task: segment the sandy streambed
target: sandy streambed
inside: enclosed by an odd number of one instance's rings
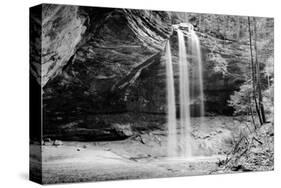
[[[62,145],[58,146],[46,145],[42,145],[42,175],[43,183],[48,184],[52,183],[73,182],[96,181],[145,178],[152,178],[181,176],[200,175],[213,173],[218,167],[217,163],[222,159],[224,159],[226,154],[232,146],[231,142],[233,138],[238,132],[237,125],[241,124],[228,117],[217,117],[215,118],[208,118],[208,122],[202,125],[198,125],[194,119],[192,136],[194,140],[194,157],[190,158],[167,158],[167,135],[165,130],[155,130],[148,132],[138,133],[134,136],[127,139],[118,141],[96,142],[84,142],[64,141]],[[32,168],[38,168],[38,157],[30,157],[34,162]],[[39,146],[32,145],[31,149]]]
[[[149,156],[132,157],[123,153],[120,155],[109,148],[108,144],[103,145],[95,145],[84,143],[82,148],[80,143],[73,142],[69,142],[64,145],[59,147],[49,146],[43,146],[42,151],[44,153],[42,169],[43,173],[43,183],[77,182],[90,181],[101,181],[108,180],[127,179],[150,178],[193,175],[208,174],[217,167],[216,163],[223,156],[196,157],[188,159],[178,158],[172,158]]]

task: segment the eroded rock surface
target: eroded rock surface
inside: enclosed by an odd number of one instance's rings
[[[175,21],[176,14],[161,11],[135,10],[108,8],[82,7],[50,5],[44,5],[42,19],[42,78],[44,97],[44,127],[46,134],[50,131],[59,134],[59,129],[72,125],[68,134],[72,135],[73,130],[80,131],[81,135],[93,134],[92,130],[85,130],[85,128],[98,128],[101,123],[91,117],[98,114],[115,114],[127,112],[132,113],[165,115],[167,109],[165,64],[164,51],[167,40],[171,42],[176,89],[178,84],[178,46],[176,33],[172,31],[172,25]],[[233,38],[229,38],[214,30],[200,30],[192,20],[201,42],[203,65],[203,76],[206,114],[209,115],[214,113],[228,115],[234,111],[227,104],[230,95],[246,80],[245,76],[249,69],[249,45],[246,37],[240,42]],[[40,65],[34,63],[32,70],[35,75],[41,75]],[[196,116],[196,100],[191,102],[193,115]],[[105,126],[102,135],[109,130],[115,131],[115,128]],[[32,50],[39,55],[41,51]],[[117,135],[109,131],[108,135]],[[35,58],[34,62],[39,62]]]
[[[155,64],[159,64],[161,55],[171,32],[171,22],[168,14],[164,12],[117,9],[107,9],[84,7],[79,7],[79,10],[71,10],[76,14],[72,19],[68,15],[69,23],[75,23],[76,35],[80,34],[74,43],[67,43],[55,42],[63,36],[57,34],[54,40],[47,38],[45,44],[57,54],[64,53],[64,57],[59,57],[48,61],[48,58],[42,59],[47,62],[43,72],[43,77],[47,83],[44,87],[44,94],[46,129],[56,126],[79,120],[85,121],[87,114],[96,113],[118,113],[128,111],[127,105],[129,88],[133,86],[140,77],[143,71]],[[69,29],[67,23],[60,28],[64,28],[62,34]],[[55,19],[51,19],[47,22],[51,27]],[[44,33],[50,33],[47,27],[43,27]],[[52,71],[54,76],[50,76]],[[49,67],[46,66],[54,64]]]

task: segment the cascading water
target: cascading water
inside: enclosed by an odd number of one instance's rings
[[[201,53],[201,48],[199,39],[194,30],[192,30],[190,31],[191,39],[191,44],[192,61],[194,62],[193,75],[195,75],[195,77],[193,77],[193,81],[198,88],[198,93],[197,95],[199,99],[199,104],[200,108],[199,112],[200,112],[199,116],[201,117],[200,124],[204,123],[204,111],[205,113],[204,104],[204,100],[203,81],[202,60]],[[197,74],[197,79],[196,77]]]
[[[192,151],[193,140],[191,136],[192,127],[191,129],[190,106],[191,97],[190,90],[190,77],[189,73],[191,69],[187,54],[185,42],[185,38],[186,32],[185,33],[177,27],[179,54],[179,95],[180,117],[179,126],[177,126],[176,115],[175,89],[174,86],[174,78],[170,46],[169,42],[167,43],[166,54],[167,63],[166,64],[167,83],[168,115],[168,157],[182,157],[187,158],[192,157],[193,154]],[[197,66],[192,67],[192,83],[197,87],[198,95],[194,98],[199,98],[200,114],[201,119],[200,123],[203,123],[204,109],[203,79],[202,68],[202,61],[201,56],[200,43],[198,37],[191,27],[188,27],[188,36],[190,40],[189,50],[191,54],[189,56],[194,64]]]
[[[189,79],[189,68],[188,70],[189,63],[187,60],[187,56],[186,51],[184,33],[180,30],[178,30],[178,34],[179,56],[179,89],[180,117],[180,129],[179,144],[180,148],[179,155],[182,157],[190,157],[192,156],[191,143],[191,137],[190,133],[191,129],[190,116],[190,100]]]
[[[176,112],[175,93],[174,82],[173,67],[171,54],[170,43],[168,40],[166,48],[166,61],[167,59],[166,68],[166,73],[167,77],[166,81],[167,85],[167,94],[168,112],[168,116],[167,121],[168,119],[168,156],[172,157],[176,156],[176,152],[177,144],[176,139],[177,131]]]

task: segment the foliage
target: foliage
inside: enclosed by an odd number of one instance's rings
[[[219,72],[223,74],[223,75],[227,74],[227,68],[228,64],[227,62],[220,54],[216,53],[209,53],[208,55],[208,59],[209,61],[214,63],[214,72]]]
[[[235,115],[249,114],[249,107],[253,107],[251,108],[254,109],[253,103],[254,105],[253,97],[253,93],[252,84],[248,83],[244,83],[246,84],[241,85],[239,91],[235,91],[233,95],[230,96],[230,99],[227,104],[235,109]],[[270,84],[269,88],[268,88],[262,92],[263,96],[263,103],[265,108],[265,112],[268,114],[269,113],[273,113],[274,97],[274,86]]]
[[[274,99],[274,87],[272,84],[269,88],[264,91],[263,92],[263,103],[265,108],[265,112],[268,113],[273,113]]]
[[[245,114],[249,112],[249,106],[251,103],[252,99],[252,95],[253,91],[252,86],[250,83],[246,83],[241,86],[239,91],[235,91],[234,94],[230,96],[230,100],[228,102],[229,106],[233,107],[235,110],[235,112],[233,112],[237,115]]]
[[[252,34],[252,42],[253,56],[251,56],[252,64],[251,70],[249,70],[247,76],[250,81],[245,83],[241,86],[239,91],[234,92],[233,96],[230,96],[229,105],[235,109],[235,114],[249,114],[249,107],[254,108],[253,104],[255,104],[253,98],[259,102],[256,104],[256,108],[261,108],[263,111],[263,105],[266,113],[273,113],[273,53],[274,43],[273,28],[274,26],[273,19],[267,18],[249,18],[249,28]],[[261,109],[256,109],[257,112]],[[267,80],[267,82],[264,81]],[[255,93],[255,95],[252,94]]]
[[[274,61],[273,56],[271,56],[267,59],[264,70],[266,76],[269,78],[273,77],[274,71],[274,64],[273,66]]]
[[[186,22],[190,22],[194,25],[196,30],[203,33],[211,35],[217,38],[241,42],[243,40],[248,40],[247,19],[247,17],[243,16],[222,15],[210,14],[185,13],[181,12],[174,12],[176,13],[172,13],[171,17],[172,19],[172,23]]]

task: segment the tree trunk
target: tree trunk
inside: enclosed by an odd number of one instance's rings
[[[250,21],[250,17],[248,17],[248,28],[249,32],[250,48],[251,63],[252,75],[252,79],[253,95],[253,99],[255,103],[256,111],[259,118],[260,124],[262,125],[263,123],[259,108],[256,97],[256,91],[255,87],[256,83],[255,74],[256,76],[255,71],[255,69],[253,57],[252,42],[251,25]]]
[[[258,96],[260,111],[263,122],[264,124],[266,121],[265,114],[263,104],[263,99],[261,90],[260,73],[260,64],[258,60],[258,56],[257,43],[257,35],[256,20],[257,19],[253,18],[254,22],[255,41],[255,45],[254,43],[255,48],[255,52],[256,58],[255,56],[256,64],[256,70],[257,86]]]

